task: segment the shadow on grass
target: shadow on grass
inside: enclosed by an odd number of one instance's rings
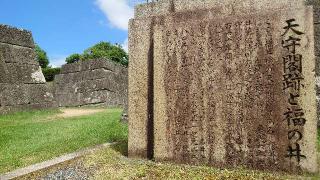
[[[111,150],[112,149],[120,153],[124,156],[128,156],[128,140],[124,140],[119,142],[118,143],[111,146]]]

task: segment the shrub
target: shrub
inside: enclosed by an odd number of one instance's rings
[[[56,75],[60,73],[61,68],[56,68],[46,67],[48,68],[43,68],[42,71],[47,82],[53,81],[55,76]]]

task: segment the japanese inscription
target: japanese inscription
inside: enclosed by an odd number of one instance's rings
[[[270,18],[249,18],[232,20],[221,22],[211,21],[197,22],[193,24],[180,24],[168,25],[164,34],[166,67],[165,72],[168,78],[164,78],[166,95],[168,104],[168,127],[172,133],[170,135],[174,157],[177,162],[185,162],[198,163],[202,162],[213,163],[218,150],[214,144],[222,138],[226,144],[226,163],[232,165],[248,162],[253,167],[263,168],[269,167],[273,164],[279,164],[280,160],[278,156],[279,147],[276,143],[277,136],[275,130],[276,119],[274,107],[278,106],[276,102],[275,86],[277,86],[274,59],[274,25]],[[217,129],[225,134],[221,137],[217,136]],[[256,121],[263,118],[267,121]],[[223,107],[218,103],[223,102]],[[225,123],[224,127],[219,126]],[[221,93],[220,97],[217,93]]]
[[[286,26],[282,29],[284,29],[282,44],[282,47],[286,50],[286,54],[283,57],[283,89],[288,99],[288,106],[287,110],[284,114],[284,119],[287,123],[288,127],[288,139],[289,141],[286,158],[287,157],[291,159],[294,158],[299,164],[302,158],[306,158],[301,149],[300,143],[303,138],[303,134],[301,132],[306,122],[304,115],[304,111],[301,106],[299,102],[300,94],[300,90],[303,86],[303,81],[304,79],[302,69],[303,57],[299,50],[301,45],[301,39],[304,33],[299,30],[299,25],[295,19],[290,19],[286,21]]]

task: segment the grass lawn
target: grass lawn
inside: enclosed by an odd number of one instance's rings
[[[14,114],[0,116],[0,174],[6,172],[56,157],[63,154],[73,152],[80,149],[102,143],[127,140],[127,126],[119,122],[122,110],[120,109],[106,109],[101,112],[94,114],[76,117],[71,117],[67,118],[56,116],[61,112],[57,110],[34,111],[30,112],[22,112]]]
[[[127,150],[127,126],[118,122],[122,111],[119,109],[107,109],[96,114],[78,117],[68,118],[57,118],[56,115],[60,113],[59,110],[27,112],[19,113],[0,117],[0,173],[6,172],[11,170],[55,157],[68,152],[73,152],[79,149],[97,144],[116,141],[121,143],[114,145],[110,148],[100,150],[96,152],[82,157],[76,161],[81,161],[84,169],[89,169],[93,179],[242,179],[320,179],[319,175],[306,174],[302,176],[295,176],[282,173],[271,173],[240,168],[227,170],[201,166],[178,165],[169,163],[159,163],[151,161],[126,158]],[[55,171],[55,167],[41,172],[37,172],[29,177],[43,177],[50,171]],[[320,149],[320,133],[318,133],[318,152]],[[32,179],[27,176],[26,179]]]

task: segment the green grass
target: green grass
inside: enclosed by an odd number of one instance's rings
[[[56,118],[55,115],[61,113],[57,110],[39,111],[18,113],[4,116],[0,116],[0,173],[6,172],[21,167],[25,166],[80,149],[102,143],[116,141],[121,143],[89,155],[84,156],[82,160],[87,169],[94,169],[94,179],[298,179],[320,179],[319,175],[306,174],[303,176],[291,176],[286,174],[272,173],[251,170],[240,168],[227,170],[201,166],[177,165],[169,163],[158,163],[151,161],[147,161],[127,158],[127,126],[119,122],[122,110],[120,109],[108,109],[102,112],[92,115],[69,118]],[[320,132],[318,132],[318,151],[320,151]]]
[[[41,111],[23,112],[7,115],[0,116],[0,173],[7,172],[22,167],[46,160],[67,153],[73,152],[80,149],[102,143],[118,141],[125,141],[127,138],[127,126],[119,122],[122,110],[120,109],[107,109],[104,111],[96,114],[84,116],[68,118],[58,118],[54,115],[60,114],[59,110],[49,110]]]

